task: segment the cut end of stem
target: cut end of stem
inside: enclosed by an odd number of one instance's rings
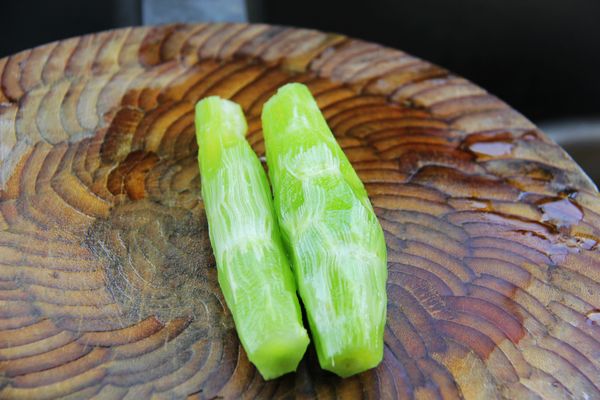
[[[254,363],[265,380],[273,379],[288,373],[295,371],[303,356],[309,343],[308,337],[305,331],[297,333],[294,337],[282,336],[265,341],[249,358],[252,363]]]
[[[319,360],[322,368],[332,372],[343,378],[345,378],[360,373],[375,367],[382,361],[383,355],[382,348],[375,352],[372,348],[356,348],[351,350],[346,350],[342,353],[326,360]]]
[[[203,141],[210,143],[215,140],[221,140],[225,141],[233,139],[244,139],[247,129],[247,125],[243,111],[237,103],[215,96],[210,96],[199,101],[195,107],[195,119],[197,136],[198,142]]]
[[[238,145],[245,141],[245,135],[247,131],[247,123],[242,108],[237,104],[231,101],[215,96],[210,96],[199,101],[195,107],[195,117],[196,137],[198,145],[198,157],[200,168],[205,173],[210,173],[219,162],[225,149]]]

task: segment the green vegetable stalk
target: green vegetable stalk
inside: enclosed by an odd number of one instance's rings
[[[202,185],[202,194],[209,226],[209,232],[218,270],[218,279],[227,304],[233,315],[238,334],[249,359],[258,369],[265,379],[271,379],[296,369],[309,343],[307,332],[303,326],[294,278],[283,247],[266,175],[257,157],[245,139],[247,124],[240,106],[230,101],[210,96],[196,104],[196,130],[199,150],[198,154]]]
[[[375,367],[382,359],[386,304],[387,255],[383,232],[370,203],[364,186],[336,141],[310,92],[306,86],[296,83],[283,86],[263,107],[262,120],[270,178],[273,188],[276,208],[284,242],[289,250],[300,295],[306,310],[321,367],[344,377]]]

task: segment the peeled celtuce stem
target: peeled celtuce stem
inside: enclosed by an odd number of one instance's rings
[[[300,295],[306,310],[321,367],[344,377],[375,367],[383,357],[383,337],[386,314],[386,283],[387,275],[386,248],[383,233],[362,183],[333,136],[307,86],[295,83],[282,87],[263,107],[262,120],[269,171],[275,199],[275,205],[284,241],[289,251]]]
[[[310,342],[303,326],[294,279],[281,240],[267,178],[258,158],[245,139],[247,125],[241,108],[233,102],[215,97],[209,97],[196,104],[196,131],[199,149],[198,154],[202,185],[202,195],[208,221],[210,238],[217,264],[219,283],[228,306],[232,313],[240,340],[249,358],[265,379],[270,379],[295,370]]]

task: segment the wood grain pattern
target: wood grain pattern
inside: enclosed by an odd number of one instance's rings
[[[441,68],[401,52],[373,44],[314,31],[258,25],[210,24],[135,28],[105,32],[50,44],[0,59],[0,399],[81,398],[114,399],[221,398],[285,398],[488,399],[497,398],[600,399],[600,251],[600,201],[595,187],[566,153],[517,112],[483,90]],[[343,380],[321,371],[311,349],[296,373],[265,383],[245,357],[219,289],[200,194],[193,123],[193,103],[206,95],[220,95],[241,103],[249,119],[249,140],[258,153],[264,153],[259,115],[263,103],[283,82],[302,81],[310,87],[339,141],[364,182],[386,234],[389,252],[389,310],[384,361],[377,369]]]

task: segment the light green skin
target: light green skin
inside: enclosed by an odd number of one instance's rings
[[[217,265],[219,283],[228,306],[232,313],[240,340],[249,358],[266,380],[296,370],[310,340],[303,325],[293,276],[282,243],[265,172],[258,158],[245,139],[247,124],[240,106],[230,101],[210,96],[196,104],[196,130],[199,149],[198,155],[202,184],[202,194],[209,226],[209,234]]]
[[[387,255],[383,232],[370,203],[364,186],[336,141],[309,90],[305,85],[295,83],[283,86],[263,107],[262,120],[269,171],[275,199],[275,204],[283,239],[290,253],[300,295],[306,310],[321,367],[345,377],[367,370],[379,364],[383,356],[383,339],[386,311]]]

